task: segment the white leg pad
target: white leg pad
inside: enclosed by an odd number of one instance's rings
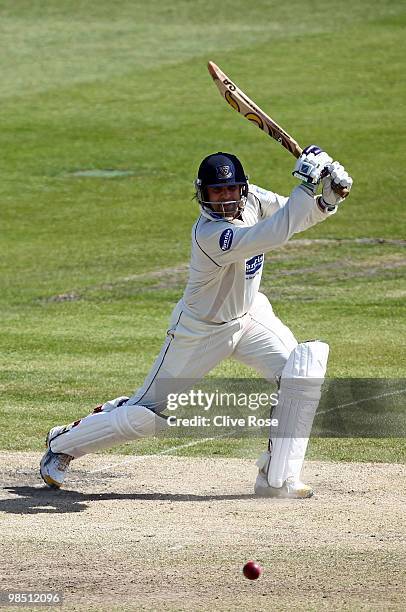
[[[272,418],[278,419],[278,428],[271,428],[270,443],[270,452],[263,453],[258,460],[257,465],[266,476],[270,487],[282,487],[286,479],[300,480],[300,475],[314,418],[319,402],[327,365],[329,348],[327,344],[319,341],[312,341],[299,344],[291,353],[282,372],[280,384],[278,404],[272,412]]]
[[[107,406],[107,411],[103,408],[101,412],[90,415],[67,427],[67,429],[52,440],[50,449],[55,453],[62,453],[70,455],[75,458],[131,440],[144,437],[153,436],[167,427],[166,420],[143,406],[125,404],[118,407]]]

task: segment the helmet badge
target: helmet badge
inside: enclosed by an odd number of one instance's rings
[[[231,178],[233,175],[231,168],[229,165],[221,165],[223,166],[218,166],[216,167],[217,179],[219,180],[223,180]]]

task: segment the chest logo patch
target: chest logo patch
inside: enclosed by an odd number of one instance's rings
[[[259,254],[246,261],[245,265],[246,267],[246,276],[247,278],[251,278],[256,275],[256,274],[262,267],[264,259],[264,254]]]
[[[226,251],[230,249],[232,244],[233,238],[233,231],[230,227],[221,233],[219,241],[220,248],[224,251]]]

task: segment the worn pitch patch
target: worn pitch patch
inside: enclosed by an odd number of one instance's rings
[[[106,169],[89,169],[85,170],[79,170],[69,173],[70,176],[77,177],[103,178],[112,178],[129,176],[133,176],[135,173],[130,170]]]

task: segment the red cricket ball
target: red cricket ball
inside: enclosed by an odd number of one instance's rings
[[[257,563],[253,561],[249,561],[244,565],[243,569],[243,573],[245,577],[251,580],[254,580],[258,579],[262,572],[262,570],[261,566]]]

